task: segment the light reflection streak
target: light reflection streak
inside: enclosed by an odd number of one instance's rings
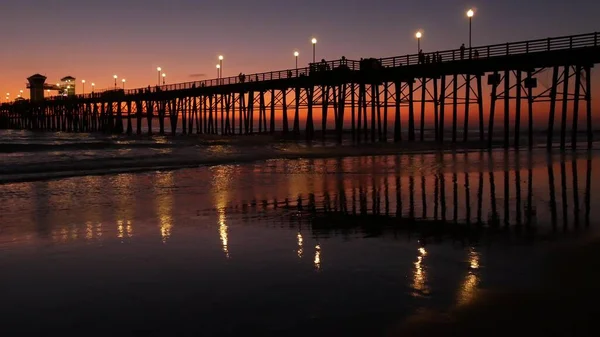
[[[123,222],[122,220],[118,220],[117,223],[117,237],[121,239],[123,239],[124,235],[124,231]]]
[[[303,252],[303,238],[300,232],[299,231],[297,235],[298,245],[297,254],[298,258],[302,258]]]
[[[126,230],[126,234],[128,238],[131,238],[133,235],[133,229],[131,220],[127,220]]]
[[[419,296],[428,294],[429,290],[427,284],[426,285],[427,279],[427,274],[426,269],[423,263],[424,258],[427,254],[427,250],[423,247],[418,248],[419,255],[417,256],[417,260],[414,264],[415,266],[415,270],[413,274],[413,288],[415,291],[412,296]]]
[[[226,258],[229,258],[228,243],[228,228],[226,224],[226,218],[225,211],[222,207],[219,210],[219,230],[220,238],[222,245],[223,252],[225,253]]]
[[[173,225],[172,212],[173,200],[172,189],[174,182],[173,172],[168,171],[158,175],[156,182],[158,192],[157,201],[158,205],[157,210],[159,221],[159,226],[161,238],[163,244],[167,242],[171,236],[172,229]]]
[[[88,240],[91,240],[93,237],[93,226],[91,222],[89,221],[87,222],[86,223],[86,234],[85,238]]]
[[[103,234],[102,229],[102,223],[99,222],[96,226],[96,234],[97,238],[100,238],[102,235]]]
[[[480,281],[478,273],[478,270],[480,266],[479,259],[480,261],[480,254],[476,251],[474,247],[471,247],[469,251],[469,270],[461,286],[457,302],[460,305],[468,304],[474,299],[477,293],[477,287]]]
[[[317,244],[315,247],[315,253],[314,264],[317,271],[320,270],[321,266],[321,249],[320,244]]]
[[[226,213],[227,205],[229,201],[229,194],[228,192],[233,178],[235,174],[235,166],[229,165],[222,165],[211,168],[211,171],[213,175],[212,184],[212,192],[215,199],[215,203],[218,213],[219,238],[221,242],[222,248],[226,258],[230,258],[228,246],[228,230]],[[217,152],[221,151],[221,149],[217,148]]]

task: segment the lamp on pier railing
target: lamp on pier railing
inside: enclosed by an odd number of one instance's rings
[[[82,94],[85,95],[85,85],[86,81],[84,80],[82,80]]]
[[[158,74],[158,78],[157,85],[160,85],[160,81],[162,68],[161,67],[157,67]]]
[[[418,52],[419,54],[421,50],[420,45],[420,41],[422,37],[422,32],[420,31],[418,31],[415,35],[417,39],[418,45]]]
[[[317,40],[316,38],[312,38],[311,43],[312,41],[313,51],[313,63],[317,62],[316,61],[316,46]]]
[[[469,9],[467,12],[467,16],[469,19],[469,54],[471,57],[472,39],[472,17],[474,16],[474,12],[473,9]]]
[[[223,56],[221,55],[220,54],[218,58],[219,60],[219,67],[220,71],[219,74],[219,78],[222,78],[223,76]]]
[[[117,80],[118,76],[116,75],[113,76],[114,80],[114,87],[116,91],[117,88]]]
[[[163,85],[165,85],[166,81],[166,74],[164,73],[162,73]]]
[[[125,89],[125,85],[126,79],[122,79],[123,89],[124,91]]]
[[[47,97],[50,97],[50,89],[47,89]]]
[[[297,71],[298,68],[298,62],[299,52],[297,51],[294,52],[295,60],[295,67]]]
[[[95,83],[91,83],[92,89],[92,93],[94,93]]]
[[[220,64],[218,64],[216,65],[217,71],[217,83],[219,82],[220,78]]]

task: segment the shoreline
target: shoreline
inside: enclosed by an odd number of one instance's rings
[[[178,158],[173,155],[166,155],[151,162],[144,162],[138,157],[88,159],[76,161],[66,161],[55,163],[51,166],[44,167],[44,171],[40,171],[40,164],[34,163],[17,167],[19,173],[0,174],[0,185],[21,182],[43,181],[81,176],[91,176],[173,170],[200,167],[207,167],[228,164],[232,165],[274,160],[325,159],[331,159],[351,157],[426,154],[460,154],[476,152],[496,152],[500,150],[511,151],[534,151],[545,150],[545,147],[535,147],[530,150],[526,146],[508,149],[503,149],[503,142],[495,142],[490,149],[484,144],[477,142],[462,143],[454,144],[450,143],[442,144],[433,142],[397,143],[377,143],[328,146],[314,146],[310,145],[293,149],[281,149],[276,146],[287,144],[283,142],[258,143],[275,152],[256,154],[234,154],[227,156],[212,158]],[[575,151],[570,150],[558,152],[563,154],[567,152],[573,153],[594,151],[597,149],[579,149]],[[96,168],[98,163],[102,161],[102,168]],[[556,154],[558,150],[554,149],[549,154]],[[258,144],[245,144],[249,146]],[[127,167],[122,167],[125,162]],[[240,150],[245,148],[241,145]],[[229,143],[232,147],[236,145]]]

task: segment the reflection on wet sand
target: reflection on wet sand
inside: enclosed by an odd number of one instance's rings
[[[458,296],[457,303],[460,305],[469,304],[475,297],[476,293],[479,282],[479,267],[480,253],[477,252],[476,247],[470,247],[468,256],[469,262],[468,260],[469,266],[467,273],[463,282],[460,288],[460,292]]]
[[[297,234],[297,243],[298,241],[297,254],[298,258],[302,258],[303,252],[303,238],[301,233],[299,231]]]
[[[320,270],[321,266],[321,247],[318,243],[315,247],[315,253],[314,262],[315,268],[316,270]]]
[[[429,290],[427,284],[427,274],[426,267],[424,263],[424,259],[428,253],[424,247],[420,247],[418,251],[417,261],[414,263],[415,269],[413,273],[413,286],[414,291],[413,296],[425,296],[429,294]]]
[[[498,265],[496,258],[511,254],[505,245],[518,250],[543,241],[582,234],[595,215],[591,193],[599,187],[592,185],[594,159],[583,156],[551,156],[496,152],[463,154],[373,157],[322,160],[278,161],[249,165],[232,165],[143,174],[74,178],[60,181],[3,185],[13,199],[0,196],[0,215],[11,214],[12,225],[0,224],[0,245],[8,251],[36,241],[52,248],[55,242],[74,255],[85,249],[91,256],[111,261],[114,250],[128,254],[118,256],[126,262],[98,264],[92,268],[107,279],[138,265],[154,271],[155,265],[176,266],[163,273],[148,272],[161,285],[176,282],[182,288],[172,287],[174,295],[184,299],[192,288],[204,297],[226,298],[233,288],[219,289],[219,284],[234,284],[241,274],[249,280],[239,289],[250,294],[267,281],[277,280],[267,289],[295,286],[294,277],[321,290],[313,293],[285,292],[285,302],[298,301],[298,296],[316,296],[320,307],[330,300],[325,292],[336,292],[335,299],[342,298],[348,289],[358,292],[356,305],[367,305],[385,298],[414,308],[439,299],[462,307],[481,298],[480,289],[488,285],[494,273],[503,275],[515,268],[514,264]],[[136,275],[117,280],[121,282],[139,281]],[[203,274],[205,270],[216,271],[209,277]],[[204,287],[185,282],[203,282]],[[35,215],[19,217],[19,212]],[[135,293],[140,288],[126,290]]]
[[[174,172],[170,171],[166,172],[157,173],[155,180],[154,186],[156,198],[156,206],[157,216],[159,220],[159,228],[162,242],[166,244],[171,236],[173,225],[173,219],[172,215],[173,209],[173,194],[172,190],[174,187]]]

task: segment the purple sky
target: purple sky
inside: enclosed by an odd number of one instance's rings
[[[293,50],[299,50],[301,66],[311,59],[310,37],[317,37],[317,58],[336,59],[343,55],[350,59],[391,56],[417,52],[415,31],[423,30],[422,48],[426,51],[453,49],[468,41],[468,21],[464,12],[472,7],[476,12],[473,22],[473,45],[480,45],[599,31],[600,1],[590,0],[465,1],[443,0],[415,1],[383,0],[299,0],[295,1],[255,0],[128,0],[80,1],[21,0],[1,2],[0,7],[0,29],[3,38],[0,60],[4,66],[0,83],[0,93],[10,92],[13,98],[25,87],[25,79],[35,73],[45,74],[50,84],[67,75],[86,80],[88,92],[92,81],[98,89],[112,87],[114,74],[127,79],[127,87],[139,87],[157,83],[156,66],[162,66],[169,83],[204,79],[190,74],[206,74],[206,78],[216,77],[217,55],[224,55],[224,76],[290,68],[294,67]]]

